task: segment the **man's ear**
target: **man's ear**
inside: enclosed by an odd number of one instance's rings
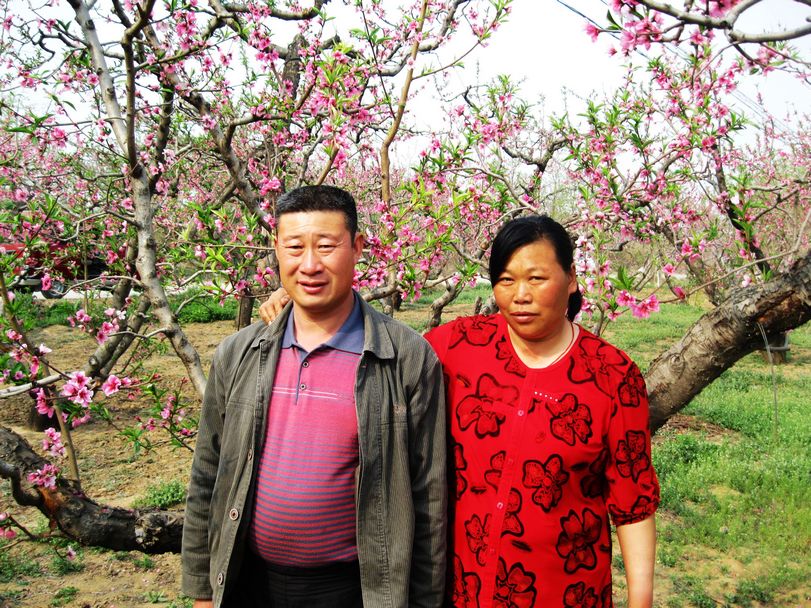
[[[364,236],[359,231],[354,238],[353,245],[353,249],[355,253],[355,262],[357,263],[361,256],[365,242]]]

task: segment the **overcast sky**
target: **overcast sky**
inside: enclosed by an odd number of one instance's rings
[[[594,92],[611,92],[622,80],[623,71],[621,58],[609,56],[608,49],[617,43],[612,37],[603,35],[595,44],[585,33],[585,20],[557,0],[515,0],[509,21],[493,37],[490,47],[477,54],[481,76],[488,77],[507,71],[515,78],[525,78],[523,88],[527,97],[534,98],[542,94],[550,111],[558,111],[563,109],[561,90],[565,88],[576,97],[589,97]],[[742,92],[751,98],[760,90],[771,110],[781,116],[789,106],[808,112],[808,88],[794,77],[783,74],[771,74],[768,79],[756,78],[742,85]],[[811,13],[811,7],[803,7],[790,0],[764,0],[742,19],[739,27],[754,31],[783,26],[796,26]],[[601,0],[563,0],[572,8],[600,23],[604,23],[608,6]],[[811,36],[798,44],[811,56]]]

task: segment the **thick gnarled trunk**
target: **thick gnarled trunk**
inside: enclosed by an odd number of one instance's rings
[[[53,522],[68,536],[84,545],[105,547],[114,550],[137,550],[151,554],[179,552],[182,532],[183,512],[151,509],[129,509],[100,505],[81,492],[73,482],[59,478],[54,489],[25,487],[21,481],[29,473],[43,467],[47,462],[36,453],[24,438],[5,427],[0,427],[0,475],[11,481],[14,498],[20,504],[36,507]]]
[[[655,431],[723,372],[744,356],[764,346],[763,332],[770,339],[781,333],[804,324],[811,319],[811,251],[793,265],[790,271],[778,276],[764,284],[737,290],[721,305],[701,317],[685,334],[682,339],[651,363],[645,377],[650,398],[651,428]]]

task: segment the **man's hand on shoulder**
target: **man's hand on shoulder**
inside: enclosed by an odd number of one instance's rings
[[[266,323],[269,324],[279,315],[286,304],[290,301],[290,297],[284,288],[280,287],[269,296],[267,300],[260,305],[259,311],[261,319]]]

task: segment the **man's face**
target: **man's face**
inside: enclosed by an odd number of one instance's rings
[[[353,240],[347,226],[344,214],[339,211],[314,211],[286,213],[278,217],[276,248],[281,283],[299,309],[310,316],[320,318],[338,317],[347,314],[353,305],[352,286],[355,266],[362,252],[363,237],[358,233]]]

